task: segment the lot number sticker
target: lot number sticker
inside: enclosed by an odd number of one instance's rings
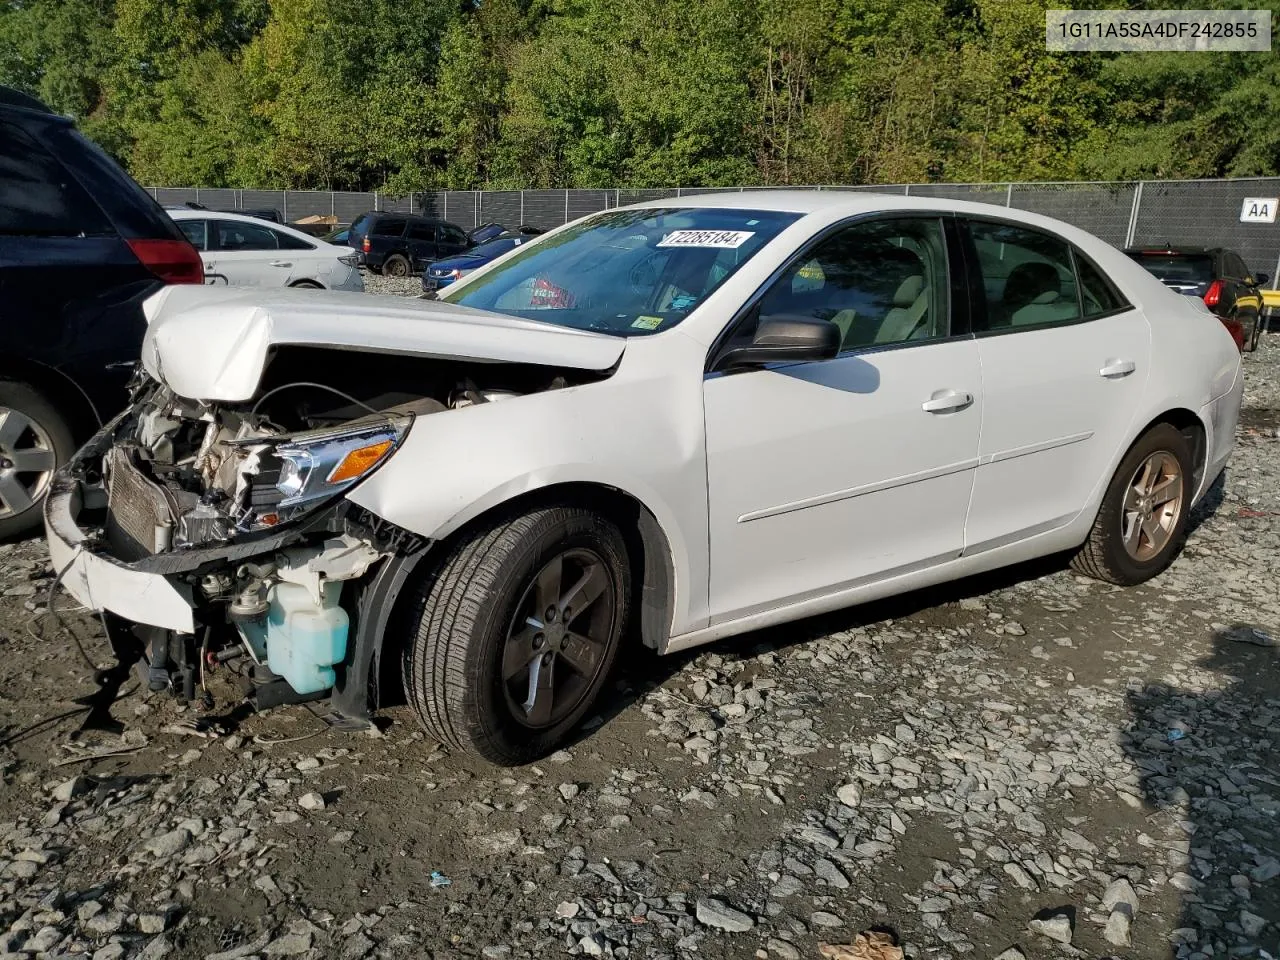
[[[1280,203],[1280,198],[1254,198],[1244,198],[1241,210],[1240,221],[1248,223],[1275,223],[1277,214],[1277,207]]]
[[[754,235],[754,232],[746,231],[712,230],[677,230],[665,236],[656,246],[660,248],[677,247],[689,247],[735,249],[739,247]]]

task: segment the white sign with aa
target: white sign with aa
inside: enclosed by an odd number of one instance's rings
[[[1255,197],[1244,199],[1241,207],[1240,221],[1248,223],[1275,223],[1277,214],[1277,207],[1280,203],[1280,198],[1262,198]]]

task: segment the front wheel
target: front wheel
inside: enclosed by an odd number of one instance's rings
[[[590,510],[558,505],[539,509],[482,528],[461,540],[421,588],[410,621],[412,633],[405,648],[403,671],[406,695],[426,731],[443,744],[506,766],[530,762],[558,748],[589,710],[606,683],[621,644],[629,615],[631,584],[625,541],[614,524]]]
[[[1137,585],[1159,574],[1173,561],[1185,538],[1187,519],[1194,493],[1192,459],[1186,438],[1171,424],[1158,424],[1138,439],[1120,465],[1107,490],[1090,536],[1071,562],[1074,569],[1093,578],[1120,585]]]

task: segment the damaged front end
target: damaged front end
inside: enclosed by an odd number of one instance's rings
[[[56,476],[45,510],[50,551],[62,585],[87,608],[110,613],[114,646],[123,632],[141,657],[146,681],[153,690],[171,689],[184,698],[196,697],[206,672],[228,664],[247,681],[246,693],[259,708],[326,697],[332,691],[345,692],[336,712],[352,719],[365,717],[376,664],[353,662],[350,639],[364,590],[389,608],[407,569],[426,551],[427,541],[351,503],[344,495],[394,455],[418,417],[565,385],[568,381],[554,369],[489,364],[469,373],[462,365],[394,356],[348,355],[320,348],[280,348],[273,357],[254,401],[211,403],[182,398],[158,380],[139,373],[131,407],[102,431]],[[389,613],[374,609],[361,629],[385,630]]]
[[[132,643],[113,642],[117,649],[141,648],[146,683],[154,690],[171,689],[185,698],[195,697],[206,671],[237,660],[249,685],[245,692],[260,708],[326,696],[346,658],[351,621],[342,591],[389,555],[421,549],[424,542],[352,506],[342,495],[379,467],[399,447],[415,417],[447,408],[429,396],[376,405],[320,384],[285,384],[297,395],[288,402],[267,392],[253,404],[208,404],[179,397],[143,375],[136,384],[134,404],[90,442],[56,478],[45,509],[50,549],[61,582],[85,607],[113,614],[112,623],[131,635]]]

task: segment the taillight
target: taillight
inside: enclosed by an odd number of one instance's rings
[[[204,281],[203,263],[198,252],[190,242],[184,240],[166,239],[132,239],[127,241],[130,248],[141,263],[164,282],[171,284],[192,283],[201,285]]]
[[[1210,285],[1203,296],[1203,300],[1206,305],[1212,307],[1217,306],[1221,299],[1223,286],[1221,280],[1214,280]]]
[[[371,243],[370,238],[367,234],[362,241],[362,251],[367,254],[371,252]]]

